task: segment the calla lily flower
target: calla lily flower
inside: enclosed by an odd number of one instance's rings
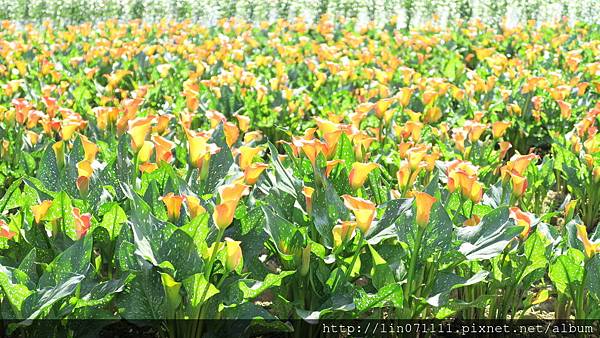
[[[220,197],[221,201],[234,201],[237,203],[241,198],[249,193],[249,186],[239,183],[235,183],[231,184],[225,185],[219,187],[218,190]]]
[[[185,202],[187,207],[190,214],[190,218],[192,219],[199,215],[203,214],[207,211],[206,210],[200,203],[200,201],[198,197],[192,196],[185,196]]]
[[[429,222],[431,210],[433,205],[437,199],[430,195],[424,192],[414,192],[415,197],[416,211],[416,222],[419,227],[426,227]]]
[[[131,137],[131,142],[134,153],[137,153],[142,146],[143,146],[147,136],[151,129],[151,124],[152,118],[139,118],[129,122],[129,128],[128,133]]]
[[[531,226],[533,219],[532,215],[526,212],[523,212],[520,208],[516,207],[510,207],[510,217],[515,220],[516,225],[525,227],[524,228],[520,235],[521,238],[526,238],[529,233],[531,229]]]
[[[357,221],[343,221],[340,223],[336,224],[332,230],[333,237],[334,243],[334,247],[336,248],[340,246],[350,240],[354,236],[354,232],[357,226]]]
[[[0,220],[0,238],[5,238],[9,240],[13,238],[16,234],[16,232],[11,231],[9,227],[4,220]]]
[[[178,220],[180,216],[180,212],[182,204],[186,197],[177,195],[171,192],[164,196],[160,198],[166,206],[167,210],[167,214],[169,219],[174,222]]]
[[[44,200],[44,201],[37,205],[32,206],[31,209],[34,216],[35,223],[40,223],[40,221],[44,218],[52,204],[52,200]]]
[[[77,238],[78,239],[80,239],[84,237],[89,229],[91,225],[90,220],[91,222],[91,217],[90,213],[80,214],[80,210],[77,208],[73,207],[72,210],[73,215],[75,223],[75,230]]]
[[[494,138],[496,139],[502,137],[505,133],[507,129],[511,126],[511,122],[498,121],[493,123],[492,124],[492,133]]]
[[[375,163],[364,163],[356,162],[352,164],[352,168],[349,174],[349,181],[352,188],[356,190],[363,186],[365,182],[368,177],[369,173],[375,169],[381,167]]]
[[[239,266],[242,262],[243,254],[242,256],[242,251],[240,246],[241,242],[239,241],[235,241],[229,238],[225,238],[225,246],[226,256],[225,267],[227,271],[235,271]]]
[[[367,233],[371,225],[376,213],[376,205],[372,202],[368,200],[348,195],[343,195],[342,197],[345,205],[348,209],[352,211],[355,217],[357,223],[357,227],[361,230],[363,234]]]
[[[590,258],[600,251],[600,243],[592,243],[588,237],[587,229],[585,225],[581,224],[576,224],[577,232],[577,237],[582,243],[584,247],[585,254],[587,258]]]
[[[239,156],[238,162],[241,169],[244,170],[249,167],[252,163],[253,159],[262,151],[262,148],[258,147],[254,147],[246,146],[245,145],[238,148]]]
[[[236,207],[237,207],[238,201],[234,200],[226,200],[220,204],[216,205],[214,209],[213,216],[213,220],[218,229],[223,230],[227,228],[233,221],[234,216]]]
[[[254,163],[250,165],[244,170],[244,182],[249,185],[254,185],[258,180],[263,171],[269,167],[269,165],[264,163]]]
[[[312,197],[315,190],[313,189],[315,188],[304,186],[302,192],[305,198],[305,202],[307,210],[306,210],[309,215],[313,214],[312,213]]]

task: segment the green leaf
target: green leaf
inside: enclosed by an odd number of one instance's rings
[[[13,281],[13,269],[8,268],[0,264],[0,286],[10,305],[13,311],[16,318],[22,318],[22,313],[21,311],[23,302],[32,292],[26,286]]]
[[[86,236],[81,240],[77,241],[72,245],[60,254],[46,267],[45,271],[40,278],[38,286],[40,288],[44,288],[56,286],[62,284],[65,280],[70,278],[74,275],[86,275],[91,269],[90,261],[93,241],[91,236]]]
[[[470,278],[462,277],[450,272],[440,272],[435,281],[434,287],[431,292],[431,296],[427,299],[427,303],[433,306],[438,307],[446,305],[449,301],[451,291],[458,288],[471,285],[476,284],[485,280],[489,274],[489,271],[481,270]]]
[[[110,209],[104,215],[100,226],[106,228],[110,236],[110,239],[114,241],[120,232],[123,223],[127,222],[127,216],[121,207],[116,203],[112,203]]]
[[[19,324],[29,325],[33,319],[35,319],[39,317],[53,305],[60,300],[74,293],[81,282],[85,277],[84,275],[76,274],[69,274],[53,287],[40,289],[28,298],[25,303],[24,314],[28,314],[26,320]]]
[[[59,191],[61,186],[61,176],[60,172],[54,151],[51,144],[47,146],[45,151],[40,161],[39,167],[37,173],[37,178],[42,182],[44,186],[50,190],[55,191]]]
[[[296,271],[283,271],[278,274],[268,274],[263,281],[256,281],[248,279],[240,280],[239,283],[239,288],[242,292],[245,299],[253,299],[257,297],[265,291],[271,288],[276,286],[280,286],[284,278],[294,274]]]
[[[119,312],[123,318],[128,320],[137,319],[147,320],[154,319],[161,320],[165,318],[166,312],[166,305],[165,296],[160,276],[160,274],[149,266],[148,263],[143,263],[144,267],[136,276],[134,280],[130,283],[121,297],[117,301]]]
[[[57,194],[43,219],[44,220],[59,220],[59,221],[63,228],[62,229],[68,237],[74,240],[78,237],[75,232],[75,220],[73,214],[72,203],[70,198],[66,192],[62,191]]]
[[[354,303],[358,311],[362,312],[370,310],[374,308],[386,307],[389,303],[395,307],[402,307],[403,297],[403,289],[401,283],[393,283],[385,286],[380,289],[374,294],[368,294],[362,289],[358,289],[354,299]]]
[[[23,180],[19,179],[12,183],[6,191],[6,192],[0,200],[0,214],[4,214],[4,211],[20,207],[22,204],[21,195],[21,191],[19,188]]]
[[[548,239],[538,231],[535,231],[528,237],[524,244],[524,254],[523,254],[526,259],[525,267],[521,277],[518,283],[520,283],[530,274],[535,271],[539,269],[544,269],[548,262],[546,256],[546,247],[551,244]]]
[[[208,282],[204,277],[202,273],[198,273],[183,279],[183,286],[187,293],[187,300],[188,304],[192,309],[196,309],[213,296],[217,295],[220,291],[213,284]],[[192,314],[193,311],[190,310]]]
[[[390,266],[377,252],[371,245],[367,245],[371,254],[373,261],[373,265],[371,271],[372,281],[374,286],[379,289],[391,283],[395,283],[394,274]]]
[[[211,156],[209,163],[209,167],[207,179],[205,180],[204,193],[207,194],[214,193],[216,188],[223,183],[223,180],[227,175],[234,162],[233,156],[229,147],[227,144],[223,128],[222,122],[214,131],[211,137],[210,142],[215,144],[222,149],[216,154]]]
[[[396,233],[395,223],[401,215],[407,212],[412,206],[412,199],[396,199],[388,201],[384,206],[385,210],[382,217],[368,230],[366,236],[367,242],[372,245],[375,245],[386,239],[394,237]]]
[[[558,257],[555,262],[550,265],[549,272],[549,276],[556,288],[560,293],[569,295],[574,298],[576,294],[578,286],[582,283],[583,277],[583,271],[584,254],[575,249],[569,249],[566,253]]]
[[[590,258],[587,262],[585,266],[586,272],[585,287],[596,299],[596,300],[600,299],[600,255],[597,254]]]
[[[509,218],[509,212],[508,207],[500,207],[484,216],[479,225],[468,227],[462,227],[457,229],[457,238],[463,242],[458,250],[470,260],[485,259],[492,258],[500,254],[512,239],[522,231],[522,227],[513,225],[513,222]]]

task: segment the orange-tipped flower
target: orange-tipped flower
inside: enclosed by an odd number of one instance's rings
[[[238,160],[239,166],[243,171],[251,165],[254,158],[255,157],[261,152],[262,148],[258,147],[256,147],[244,146],[246,145],[239,147],[238,152],[239,150],[239,158]]]
[[[84,214],[80,214],[80,210],[77,208],[73,207],[72,210],[73,215],[75,222],[75,230],[77,238],[78,239],[80,239],[84,237],[89,229],[91,225],[90,220],[91,222],[91,215],[88,213]]]
[[[250,165],[244,170],[244,182],[249,185],[254,185],[258,180],[263,171],[269,167],[267,164],[263,163],[254,163]]]
[[[373,170],[380,167],[375,163],[364,163],[356,162],[352,164],[352,168],[349,174],[349,181],[352,188],[356,190],[362,187],[368,177],[369,173]]]
[[[65,163],[64,142],[65,141],[57,141],[59,142],[54,143],[52,147],[59,167],[60,168],[64,167]]]
[[[419,227],[426,227],[429,222],[431,210],[433,205],[436,201],[436,198],[424,192],[415,192],[416,214],[416,222]]]
[[[481,220],[479,216],[475,215],[472,215],[472,217],[465,221],[463,223],[464,226],[475,226],[479,224]]]
[[[368,231],[371,225],[376,213],[376,205],[370,201],[360,198],[347,195],[342,196],[345,206],[352,211],[355,217],[357,224],[357,226],[362,232],[364,234]]]
[[[587,258],[591,258],[596,253],[600,252],[600,243],[594,243],[589,240],[586,226],[582,224],[578,224],[576,225],[577,231],[577,236],[578,238],[582,243],[584,247],[585,254]]]
[[[234,216],[238,201],[234,200],[227,200],[215,206],[213,214],[213,220],[218,229],[225,230],[233,221]]]
[[[515,220],[516,225],[525,227],[521,233],[520,232],[520,237],[523,238],[527,237],[531,228],[531,224],[533,219],[531,214],[524,212],[518,207],[510,207],[510,217]]]
[[[82,136],[81,139],[84,150],[84,159],[90,161],[94,161],[99,150],[98,146],[85,137]]]
[[[208,164],[210,157],[220,151],[219,147],[212,143],[208,143],[208,136],[202,135],[199,135],[188,137],[189,152],[190,160],[191,165],[196,168],[200,169],[200,177],[203,178],[208,174]]]
[[[182,196],[176,195],[171,192],[164,196],[160,198],[166,206],[168,218],[172,221],[177,221],[180,216],[180,212],[182,204],[185,198]]]
[[[44,200],[43,202],[37,205],[32,206],[31,209],[34,216],[35,223],[40,223],[43,217],[44,218],[52,204],[52,200]]]
[[[514,196],[518,198],[522,196],[525,192],[527,188],[528,184],[527,178],[523,176],[517,174],[517,173],[512,172],[510,173],[511,177],[512,187],[513,188],[512,193]]]
[[[241,198],[249,193],[249,186],[239,183],[234,183],[226,185],[220,186],[218,190],[220,196],[221,202],[226,201],[235,201],[237,205],[237,203]]]
[[[302,192],[305,198],[306,208],[307,213],[310,215],[312,214],[312,196],[314,192],[314,188],[304,186]]]
[[[185,199],[186,206],[187,206],[190,217],[192,219],[199,215],[203,214],[207,211],[206,210],[200,203],[200,201],[198,197],[192,196],[186,196]]]
[[[508,128],[512,124],[509,122],[500,121],[492,123],[492,133],[494,138],[499,138],[503,136]]]
[[[131,137],[131,143],[134,153],[137,153],[143,145],[145,140],[151,129],[152,118],[146,117],[148,118],[140,118],[133,120],[129,121],[129,128],[128,133]]]
[[[240,246],[241,242],[239,241],[235,241],[229,238],[225,238],[226,243],[225,248],[226,252],[226,256],[225,267],[227,271],[235,271],[239,266],[242,262],[243,254],[242,256],[242,251]]]
[[[9,227],[6,223],[5,221],[0,219],[0,238],[5,238],[9,240],[13,238],[16,234],[16,232],[11,231]]]
[[[334,247],[336,248],[350,240],[354,236],[354,232],[357,226],[357,222],[353,221],[343,221],[340,223],[336,224],[332,230],[333,237],[334,243]]]
[[[154,143],[150,141],[144,141],[142,146],[137,153],[137,156],[139,163],[144,163],[148,162],[153,152],[154,148]]]

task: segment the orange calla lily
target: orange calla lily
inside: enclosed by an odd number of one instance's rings
[[[586,226],[582,224],[576,224],[577,232],[577,237],[582,243],[584,247],[585,254],[587,258],[590,258],[600,251],[600,243],[594,243],[589,240]]]
[[[155,148],[156,152],[156,162],[163,161],[169,163],[173,161],[174,157],[171,151],[175,148],[175,144],[162,136],[155,135],[151,138],[154,143]]]
[[[52,204],[52,200],[45,200],[40,203],[40,204],[32,206],[31,209],[34,216],[35,223],[40,223],[43,217],[44,218]]]
[[[94,161],[99,150],[98,146],[92,142],[86,137],[81,136],[81,139],[84,150],[84,159],[90,161]]]
[[[263,171],[269,167],[270,166],[264,163],[254,163],[250,165],[244,170],[244,182],[249,185],[254,185],[258,180]]]
[[[140,118],[133,120],[129,121],[129,128],[128,133],[131,137],[131,143],[134,153],[137,153],[140,148],[142,147],[151,129],[151,124],[152,118],[146,117],[148,118]]]
[[[312,196],[315,190],[313,189],[315,188],[304,186],[302,192],[305,198],[305,201],[307,210],[306,210],[309,215],[313,214],[312,213]]]
[[[332,230],[334,244],[334,248],[336,248],[350,240],[354,236],[354,232],[357,226],[357,221],[343,221],[340,223],[336,224]]]
[[[91,222],[91,216],[89,213],[81,214],[79,209],[74,207],[72,210],[73,215],[75,223],[75,232],[78,240],[84,237],[89,229],[91,225],[90,220]]]
[[[251,165],[254,158],[255,157],[261,152],[262,148],[258,147],[242,146],[238,148],[239,156],[238,162],[241,169],[244,170]]]
[[[185,202],[187,207],[190,214],[190,218],[192,219],[199,215],[203,214],[207,211],[206,210],[200,203],[200,201],[198,197],[192,196],[185,196]]]
[[[365,182],[368,177],[369,173],[375,169],[381,167],[375,163],[364,163],[356,162],[352,164],[352,168],[349,174],[349,181],[352,188],[356,190],[363,186]]]
[[[357,227],[365,234],[369,229],[375,216],[376,210],[376,205],[372,202],[368,200],[348,195],[343,195],[342,197],[344,201],[345,207],[352,211],[355,217],[357,223]]]
[[[139,163],[143,163],[148,162],[153,152],[154,148],[154,143],[150,141],[144,141],[143,144],[137,153],[137,156]]]
[[[218,190],[221,202],[228,201],[235,201],[237,205],[237,203],[241,198],[249,193],[249,186],[239,183],[231,183],[233,184],[224,185],[219,187]]]
[[[227,271],[235,271],[239,266],[242,262],[243,254],[242,256],[242,251],[240,246],[241,242],[239,241],[235,241],[229,238],[225,238],[225,248],[226,254],[225,267]]]
[[[416,211],[416,222],[419,227],[426,227],[429,222],[431,210],[433,205],[437,200],[437,199],[430,195],[424,192],[414,192],[415,197]]]
[[[172,221],[177,221],[180,216],[180,212],[182,204],[185,198],[184,196],[175,195],[175,194],[171,192],[164,196],[159,199],[166,205],[168,218]]]
[[[494,138],[499,138],[503,136],[508,128],[511,124],[511,122],[498,121],[493,123],[492,124],[492,133]]]
[[[515,220],[516,225],[525,227],[521,233],[520,232],[520,237],[523,238],[527,237],[531,229],[531,225],[533,220],[532,215],[526,212],[523,212],[520,208],[516,207],[510,207],[510,217]]]
[[[9,227],[6,223],[5,221],[0,219],[0,238],[5,238],[9,240],[13,238],[16,234],[16,232],[11,231]]]
[[[226,200],[220,204],[216,205],[214,209],[213,216],[213,220],[218,229],[223,230],[227,228],[233,221],[235,210],[237,206],[238,202],[237,200]]]

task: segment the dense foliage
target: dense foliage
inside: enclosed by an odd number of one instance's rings
[[[600,136],[597,132],[600,109],[600,33],[597,25],[564,23],[491,28],[477,21],[444,29],[429,27],[405,33],[392,26],[356,28],[352,21],[323,19],[316,24],[283,21],[253,25],[237,19],[223,20],[211,27],[187,23],[106,22],[65,27],[17,25],[5,21],[0,32],[0,263],[0,309],[2,318],[15,320],[9,330],[26,327],[35,319],[134,319],[263,318],[281,321],[252,322],[263,330],[291,330],[284,321],[295,318],[521,318],[533,316],[564,318],[600,318],[600,233],[597,229],[600,205]],[[167,323],[164,334],[196,336],[211,330],[220,335],[239,328]],[[59,323],[77,332],[94,328],[66,320]]]

